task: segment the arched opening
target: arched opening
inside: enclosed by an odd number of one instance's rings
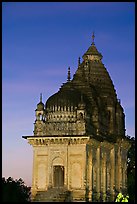
[[[41,121],[43,118],[42,114],[40,113],[39,112],[38,117],[37,119]]]
[[[79,119],[83,119],[83,113],[81,111],[79,114]]]
[[[54,171],[53,175],[54,183],[54,187],[63,187],[64,185],[64,166],[58,165],[57,165],[53,167],[53,173]]]

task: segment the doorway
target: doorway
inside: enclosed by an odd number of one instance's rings
[[[64,185],[64,166],[58,165],[53,167],[53,170],[54,174],[53,172],[54,178],[53,176],[54,182],[54,187],[63,187]]]

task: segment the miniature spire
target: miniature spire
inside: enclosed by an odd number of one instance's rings
[[[93,31],[92,36],[92,44],[94,44],[94,40],[95,36]]]
[[[67,81],[70,81],[71,78],[70,73],[70,67],[68,67],[68,72]]]
[[[80,64],[80,56],[78,59],[78,67]]]
[[[42,93],[40,93],[40,102],[42,102]]]

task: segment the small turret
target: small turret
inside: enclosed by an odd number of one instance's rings
[[[40,101],[37,105],[37,110],[36,108],[35,113],[36,119],[34,125],[34,132],[33,130],[34,134],[35,135],[39,135],[39,136],[43,135],[43,131],[45,120],[46,119],[45,116],[45,112],[44,105],[42,101],[42,92],[40,95]]]
[[[44,105],[42,102],[42,92],[40,95],[40,101],[37,105],[37,109],[35,110],[36,112],[36,120],[44,120],[44,112],[45,114]]]

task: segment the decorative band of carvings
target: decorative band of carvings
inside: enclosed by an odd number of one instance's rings
[[[72,137],[74,138],[68,137],[70,138],[64,137],[60,137],[56,138],[28,138],[28,143],[31,145],[35,146],[40,145],[40,146],[42,145],[46,146],[44,145],[55,144],[69,144],[67,145],[74,144],[85,144],[89,141],[89,137]]]

